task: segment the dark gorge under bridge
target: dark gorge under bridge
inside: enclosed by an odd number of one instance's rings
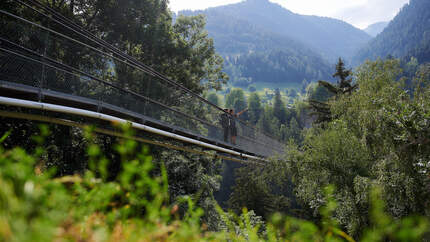
[[[129,122],[137,129],[235,156],[241,160],[263,158],[283,153],[283,144],[274,138],[257,130],[241,120],[236,120],[238,131],[237,144],[233,145],[223,141],[223,129],[219,123],[223,109],[183,86],[121,51],[50,8],[35,0],[22,1],[18,0],[13,2],[32,13],[31,17],[24,17],[10,9],[0,9],[1,28],[0,33],[0,105],[6,107],[19,107],[25,110],[43,110],[46,117],[54,112],[113,122]],[[54,120],[34,116],[1,111],[0,115],[15,118],[24,118],[42,121]],[[57,121],[63,124],[67,125],[67,121]]]

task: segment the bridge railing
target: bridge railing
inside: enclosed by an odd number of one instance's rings
[[[64,99],[76,97],[81,98],[83,103],[97,107],[98,111],[127,113],[143,122],[149,122],[162,125],[183,133],[187,133],[217,141],[222,144],[224,131],[219,122],[220,116],[223,112],[220,108],[194,95],[185,89],[158,76],[143,70],[138,66],[131,64],[128,60],[116,55],[75,33],[71,34],[43,26],[15,15],[2,12],[0,25],[5,26],[0,32],[0,80],[5,84],[18,84],[39,90],[39,97],[49,96],[54,97],[62,95]],[[238,129],[237,147],[251,153],[267,156],[282,152],[283,145],[274,139],[241,122],[236,122]],[[55,22],[50,25],[55,27]]]

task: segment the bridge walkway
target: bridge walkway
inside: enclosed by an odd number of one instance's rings
[[[230,149],[240,153],[264,157],[282,153],[284,144],[240,120],[235,120],[238,130],[237,145],[233,145],[223,140],[223,129],[219,123],[220,117],[224,112],[222,108],[210,102],[176,82],[120,51],[115,47],[93,35],[79,26],[50,9],[33,0],[22,6],[34,11],[34,17],[27,19],[16,13],[0,10],[0,24],[5,27],[0,30],[0,96],[10,98],[41,102],[86,110],[121,118],[217,146]],[[39,22],[50,23],[45,26]]]

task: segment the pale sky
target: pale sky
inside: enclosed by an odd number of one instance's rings
[[[331,17],[343,20],[359,28],[365,28],[369,25],[381,21],[389,21],[395,16],[404,4],[409,3],[409,0],[269,0],[272,2],[277,3],[290,10],[296,13],[309,15],[313,15]],[[170,0],[170,9],[175,12],[186,9],[194,10],[240,2],[242,0]]]

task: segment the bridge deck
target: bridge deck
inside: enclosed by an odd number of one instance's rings
[[[17,16],[21,13],[0,12],[8,25],[0,29],[0,96],[41,102],[77,108],[100,113],[128,120],[218,146],[262,157],[267,157],[283,152],[283,144],[271,136],[240,120],[230,116],[230,120],[237,127],[237,146],[224,141],[224,129],[220,121],[220,116],[225,114],[222,108],[210,102],[198,94],[142,63],[62,16],[58,19],[34,10],[35,16],[30,20]],[[56,24],[44,26],[38,23],[47,23],[34,19],[45,20]]]
[[[171,132],[176,134],[194,139],[221,147],[229,149],[245,154],[256,156],[259,155],[245,150],[244,150],[227,143],[205,137],[201,135],[190,132],[180,127],[176,127],[138,113],[106,103],[88,98],[71,95],[49,90],[45,90],[25,85],[0,80],[0,96],[32,101],[41,101],[48,103],[78,108],[114,116],[150,126],[159,129]]]

